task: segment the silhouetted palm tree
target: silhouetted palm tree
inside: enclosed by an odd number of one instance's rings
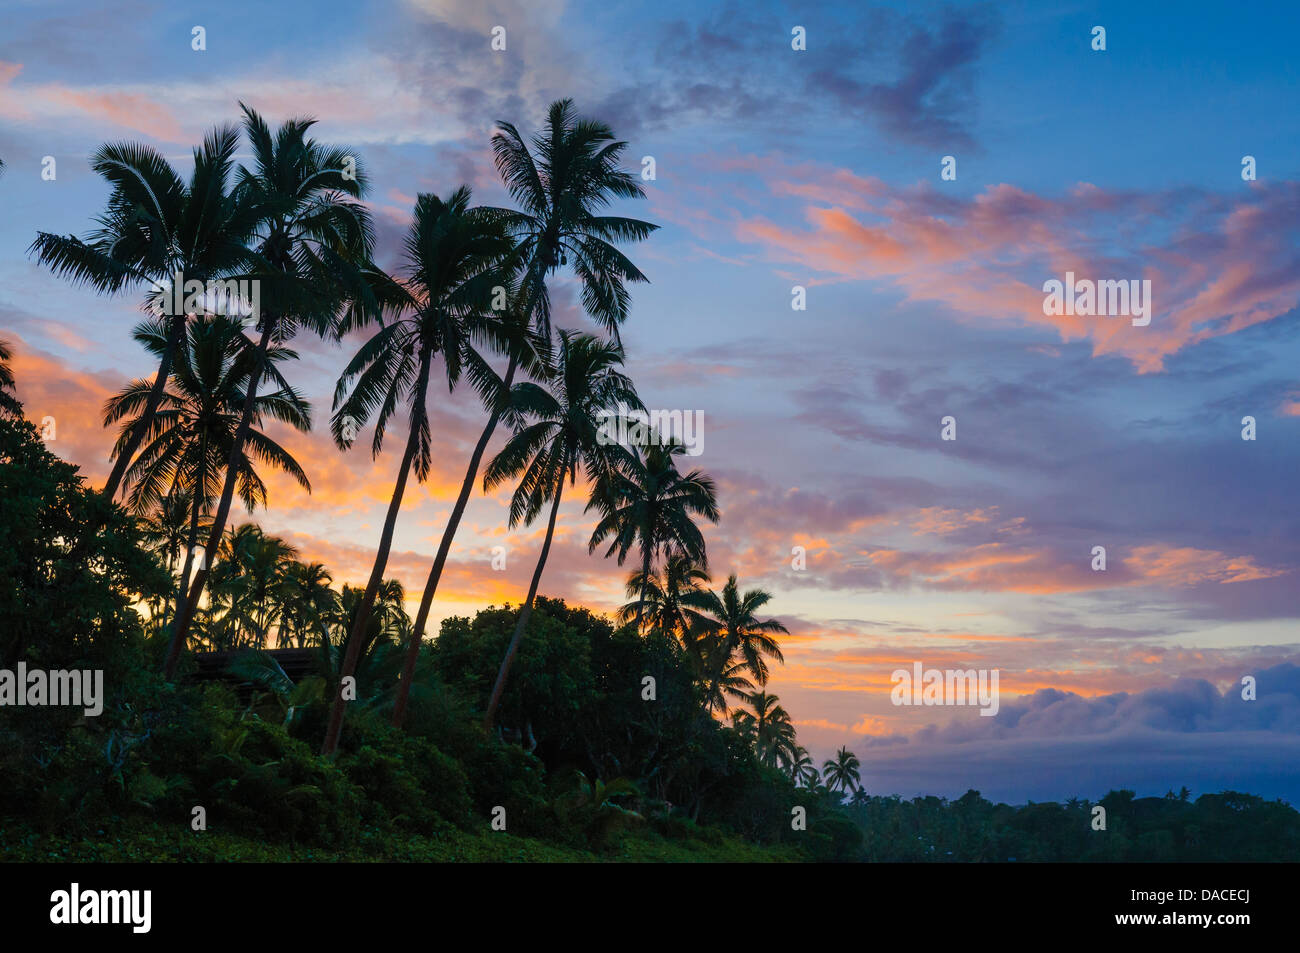
[[[185,492],[190,503],[189,528],[177,600],[183,598],[194,566],[198,533],[223,482],[248,386],[248,375],[255,363],[252,349],[236,321],[220,316],[197,318],[190,325],[168,384],[145,430],[145,440],[126,476],[129,503],[136,512],[148,512],[178,490]],[[260,430],[265,418],[280,420],[303,432],[310,430],[310,407],[283,379],[274,365],[293,354],[277,347],[269,353],[264,373],[279,386],[275,392],[258,395],[245,443],[237,458],[237,487],[241,499],[250,511],[266,502],[266,488],[258,472],[258,464],[282,469],[310,492],[308,478],[292,455]],[[124,452],[146,409],[152,387],[148,381],[135,381],[106,403],[104,425],[122,422],[115,452]],[[166,322],[155,320],[137,326],[134,337],[157,355],[167,347]],[[173,624],[172,644],[180,639]]]
[[[619,167],[626,143],[614,139],[612,131],[603,123],[577,118],[571,99],[552,103],[543,133],[533,139],[531,149],[514,126],[502,121],[492,139],[496,168],[522,211],[503,210],[518,244],[523,277],[508,310],[517,323],[515,344],[506,349],[508,364],[489,410],[488,420],[473,452],[424,588],[394,710],[393,725],[402,725],[408,691],[432,604],[453,541],[474,486],[485,451],[500,420],[518,368],[532,351],[529,327],[547,348],[551,337],[551,306],[545,278],[568,264],[568,253],[574,251],[572,268],[581,283],[583,307],[596,322],[614,336],[627,315],[629,299],[625,283],[645,281],[645,276],[615,247],[614,242],[643,240],[659,227],[639,220],[597,214],[617,198],[643,198],[644,192],[634,177]]]
[[[276,644],[282,648],[294,641],[298,647],[329,640],[327,626],[339,610],[339,594],[330,587],[332,576],[326,567],[318,562],[307,563],[293,562],[285,573],[284,599],[285,603],[281,617],[281,631]]]
[[[835,759],[825,761],[822,768],[827,787],[833,791],[837,790],[842,794],[846,794],[860,786],[860,762],[856,756],[843,747],[837,753]]]
[[[808,783],[819,776],[814,762],[807,750],[796,744],[787,753],[785,764],[785,769],[790,775],[791,781],[797,785],[801,782]]]
[[[379,454],[386,425],[402,403],[408,406],[408,435],[372,571],[353,624],[363,630],[383,578],[406,485],[412,466],[420,482],[427,478],[431,455],[427,394],[433,357],[441,357],[450,391],[464,372],[480,393],[492,395],[496,377],[476,348],[480,342],[506,335],[491,307],[495,289],[504,290],[511,280],[513,246],[499,213],[470,208],[471,190],[463,185],[445,201],[432,194],[419,195],[405,247],[406,283],[388,282],[381,296],[402,315],[365,343],[344,371],[335,393],[336,412],[332,422],[336,442],[345,447],[351,444],[350,430],[376,417],[372,453]],[[328,756],[336,750],[346,704],[336,692],[321,752]],[[352,675],[362,641],[350,638],[340,673],[345,677]],[[343,397],[354,380],[351,393]]]
[[[655,442],[641,451],[634,449],[625,466],[609,471],[595,487],[588,509],[596,508],[603,514],[590,539],[589,553],[607,539],[611,540],[605,558],[616,553],[620,567],[634,545],[638,548],[642,563],[641,576],[647,587],[650,583],[652,566],[667,548],[686,555],[703,567],[707,566],[705,540],[695,520],[700,517],[716,524],[719,518],[714,482],[697,469],[683,475],[676,466],[676,458],[685,453],[685,447],[675,443],[661,444]],[[641,602],[646,603],[646,593],[643,589]]]
[[[762,589],[753,589],[740,594],[736,574],[731,574],[720,595],[709,590],[689,597],[690,604],[706,613],[702,637],[710,678],[706,694],[706,707],[716,711],[727,712],[726,693],[738,698],[738,692],[724,691],[726,680],[739,672],[746,672],[754,676],[760,686],[767,684],[768,672],[765,656],[784,661],[775,633],[788,633],[786,627],[776,619],[759,620],[757,612],[771,600],[771,595]]]
[[[689,653],[697,644],[691,633],[698,631],[704,620],[701,613],[690,606],[687,597],[702,590],[710,580],[708,572],[691,557],[679,552],[670,551],[660,570],[651,572],[648,577],[640,570],[630,574],[626,586],[627,597],[634,599],[618,609],[617,618],[622,623],[631,623],[643,612],[651,630],[658,630],[679,638]]]
[[[0,410],[14,416],[20,416],[22,412],[21,405],[14,394],[16,383],[11,367],[12,355],[12,346],[6,341],[0,339]]]
[[[165,158],[150,146],[133,143],[104,144],[91,158],[91,168],[113,187],[98,228],[85,239],[40,232],[28,251],[59,275],[108,295],[141,284],[150,289],[147,305],[157,305],[156,288],[170,289],[178,273],[185,280],[207,281],[246,274],[257,265],[245,243],[252,234],[259,211],[236,197],[227,185],[238,143],[237,129],[224,125],[207,134],[202,147],[194,150],[194,169],[187,184]],[[114,498],[153,417],[183,338],[187,314],[167,313],[159,366],[140,413],[136,430],[127,436],[103,490],[108,499]]]
[[[255,217],[251,243],[257,253],[253,279],[259,282],[259,314],[255,316],[260,335],[243,410],[234,436],[226,478],[214,516],[207,549],[215,549],[223,533],[235,491],[236,461],[248,434],[265,363],[273,342],[288,341],[301,326],[323,336],[333,332],[339,312],[374,311],[378,308],[368,278],[373,237],[367,208],[358,200],[364,195],[367,179],[354,150],[325,146],[307,136],[315,119],[294,119],[283,123],[275,136],[257,113],[243,104],[244,128],[255,161],[252,169],[240,166],[234,200]],[[200,566],[178,615],[173,640],[163,669],[170,679],[206,583],[207,569]]]
[[[246,523],[225,534],[213,564],[209,606],[205,612],[207,633],[218,648],[252,647],[261,648],[266,646],[271,627],[279,621],[283,605],[283,589],[288,568],[296,558],[297,550],[279,537],[267,535],[256,524]]]
[[[775,767],[780,757],[794,746],[795,730],[788,713],[779,703],[779,697],[758,690],[745,696],[745,700],[750,706],[750,710],[740,709],[732,715],[733,725],[750,735],[757,757],[764,764]]]
[[[487,468],[484,481],[485,491],[522,474],[511,501],[509,525],[531,524],[548,502],[550,506],[547,530],[535,570],[511,640],[499,670],[485,714],[485,725],[491,726],[515,655],[527,624],[551,544],[565,480],[574,485],[580,465],[588,481],[594,484],[621,462],[626,463],[627,452],[617,445],[606,445],[597,438],[598,409],[615,405],[641,406],[630,379],[618,370],[624,360],[621,346],[589,336],[562,331],[549,389],[530,383],[516,385],[511,399],[522,417],[536,421],[521,427]]]

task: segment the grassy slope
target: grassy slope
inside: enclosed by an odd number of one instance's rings
[[[174,825],[132,821],[120,828],[80,837],[40,835],[14,828],[0,829],[0,860],[11,862],[214,862],[381,862],[386,861],[421,862],[774,862],[799,860],[796,853],[778,848],[760,848],[733,838],[716,838],[716,843],[699,840],[667,840],[649,832],[626,836],[620,846],[598,853],[576,850],[502,832],[468,833],[451,827],[430,834],[370,835],[357,847],[342,849],[274,844],[216,831],[192,832]]]

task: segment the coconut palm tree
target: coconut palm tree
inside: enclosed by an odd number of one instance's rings
[[[732,715],[733,723],[737,728],[750,735],[757,756],[763,764],[775,767],[779,758],[794,745],[795,730],[788,713],[779,703],[779,698],[764,691],[756,691],[745,696],[745,701],[751,706],[749,710],[740,709]]]
[[[815,763],[806,749],[796,744],[791,747],[786,756],[785,763],[785,770],[790,774],[791,782],[797,785],[801,782],[810,783],[819,777]]]
[[[822,769],[825,779],[826,786],[833,791],[838,790],[842,794],[846,794],[860,786],[860,763],[857,757],[842,746],[837,753],[835,759],[825,761]]]
[[[324,336],[333,333],[341,311],[355,318],[360,311],[374,313],[378,307],[370,282],[373,234],[367,209],[359,200],[366,194],[367,178],[353,150],[323,145],[308,137],[315,119],[295,119],[284,122],[274,136],[261,116],[242,103],[244,129],[254,159],[253,167],[240,166],[233,198],[254,215],[254,229],[249,241],[256,253],[253,280],[259,281],[259,313],[252,316],[260,333],[243,409],[235,433],[224,483],[208,539],[208,551],[218,548],[235,493],[238,471],[235,465],[249,432],[263,370],[273,343],[287,341],[302,327]],[[200,566],[180,610],[164,667],[164,676],[171,678],[206,583],[209,569]]]
[[[281,627],[277,642],[278,647],[288,647],[293,641],[300,648],[314,642],[328,641],[327,625],[339,611],[339,594],[331,588],[332,576],[326,567],[318,562],[307,563],[293,562],[285,572],[284,603],[281,618]]]
[[[237,322],[220,316],[197,318],[189,325],[185,344],[173,368],[170,381],[145,431],[145,442],[125,476],[128,503],[135,512],[148,512],[179,485],[201,504],[213,500],[221,488],[255,357]],[[275,419],[306,433],[311,427],[310,405],[281,375],[275,365],[296,355],[278,346],[268,354],[263,375],[278,386],[276,391],[257,395],[245,447],[241,449],[235,474],[239,498],[251,510],[266,503],[266,489],[256,467],[258,462],[283,470],[310,492],[310,483],[298,462],[282,446],[259,430],[265,420]],[[104,426],[121,423],[114,454],[120,453],[136,428],[151,390],[150,382],[136,380],[104,404]],[[143,323],[135,329],[135,339],[155,354],[166,347],[166,324],[155,320]]]
[[[743,659],[733,658],[724,662],[721,672],[717,672],[713,666],[716,658],[706,645],[702,645],[704,672],[713,674],[706,674],[707,681],[701,680],[704,687],[704,705],[705,711],[727,714],[729,710],[728,698],[743,699],[757,687],[749,677],[747,666]]]
[[[361,642],[354,671],[355,697],[351,703],[370,708],[390,699],[402,661],[401,646],[410,635],[410,619],[405,610],[405,593],[400,581],[389,579],[381,585],[364,630],[359,637]],[[318,668],[329,683],[337,685],[342,681],[341,666],[356,628],[354,624],[364,595],[363,589],[345,585],[339,595],[338,605],[318,655]]]
[[[341,447],[350,446],[355,429],[375,417],[372,455],[379,455],[386,426],[400,405],[408,406],[408,435],[372,571],[353,624],[363,631],[383,578],[407,481],[413,466],[419,481],[427,478],[431,457],[427,394],[433,358],[440,356],[450,391],[464,373],[481,394],[492,394],[496,377],[476,348],[480,342],[509,336],[491,307],[495,288],[504,290],[511,280],[514,247],[500,213],[470,208],[471,190],[462,185],[445,201],[432,194],[419,195],[405,246],[405,263],[410,274],[406,282],[388,281],[381,296],[402,315],[365,343],[344,371],[335,394],[334,436]],[[321,753],[329,756],[337,749],[345,702],[336,692]],[[352,676],[361,639],[350,638],[341,670],[342,677]]]
[[[125,476],[129,503],[138,512],[146,512],[180,488],[190,500],[189,528],[178,600],[183,599],[194,565],[199,531],[224,480],[255,357],[237,321],[223,316],[196,318],[188,328],[183,347],[171,373],[171,380],[145,429],[145,442]],[[259,465],[282,469],[310,492],[310,483],[294,456],[260,430],[264,419],[276,419],[304,432],[311,429],[310,407],[276,370],[276,365],[294,354],[277,346],[267,355],[264,375],[278,386],[274,392],[258,395],[244,445],[237,457],[236,483],[240,499],[250,511],[266,503],[266,489],[258,470]],[[137,380],[105,403],[105,426],[122,422],[115,453],[124,453],[147,407],[152,385]],[[136,327],[135,338],[156,355],[167,349],[166,322],[153,319]],[[171,646],[181,644],[173,625]]]
[[[14,416],[20,416],[22,412],[21,405],[14,395],[15,387],[15,379],[11,368],[12,354],[12,346],[6,341],[0,339],[0,412],[4,412]]]
[[[552,542],[565,480],[574,485],[580,466],[589,482],[595,484],[613,467],[627,464],[627,451],[617,445],[607,445],[597,438],[598,409],[620,403],[641,407],[631,380],[619,370],[624,360],[621,345],[562,330],[549,388],[526,382],[515,386],[512,401],[522,417],[536,421],[521,428],[490,463],[484,477],[485,492],[522,473],[510,503],[509,527],[531,524],[549,502],[548,525],[536,567],[511,640],[499,670],[485,714],[485,725],[491,726],[515,656],[526,627]]]
[[[705,541],[695,519],[702,518],[716,524],[719,518],[714,482],[697,469],[683,475],[677,468],[676,459],[686,448],[676,443],[662,444],[653,440],[644,450],[632,450],[627,466],[609,471],[596,486],[587,509],[597,508],[602,514],[589,541],[589,553],[607,539],[611,540],[605,558],[617,553],[618,564],[622,566],[629,551],[636,545],[641,559],[641,578],[646,586],[650,584],[652,566],[667,548],[691,558],[703,568],[707,566]],[[647,591],[640,593],[643,610],[638,614],[637,625],[642,623]]]
[[[209,632],[215,634],[222,648],[243,647],[265,648],[272,626],[277,624],[281,616],[286,575],[298,551],[279,537],[268,535],[255,523],[246,523],[234,529],[224,537],[212,570],[211,600],[207,611]]]
[[[628,311],[627,283],[645,281],[645,276],[617,249],[615,242],[644,240],[659,227],[636,219],[598,214],[617,198],[644,198],[644,192],[634,176],[619,167],[626,143],[615,139],[607,124],[578,117],[570,99],[552,103],[543,132],[532,140],[532,149],[512,124],[500,120],[492,139],[495,165],[521,211],[503,210],[518,244],[523,276],[509,310],[517,324],[519,344],[508,349],[508,365],[497,389],[498,398],[488,406],[488,420],[476,444],[425,585],[394,708],[393,725],[400,726],[404,718],[408,693],[432,603],[453,541],[475,483],[487,447],[500,420],[520,363],[533,349],[526,332],[530,326],[546,345],[551,339],[551,307],[546,277],[569,265],[569,253],[573,253],[572,268],[582,287],[582,305],[597,324],[616,337]]]
[[[141,525],[146,545],[163,560],[170,574],[174,575],[179,565],[192,565],[190,558],[198,537],[205,524],[202,516],[206,503],[196,500],[192,492],[176,484],[161,500],[156,508],[146,516]],[[161,626],[171,612],[173,592],[169,589],[152,615]],[[177,588],[181,596],[185,592],[186,569]]]
[[[736,574],[731,574],[720,595],[710,590],[691,595],[687,601],[706,615],[700,635],[709,675],[709,682],[706,692],[706,706],[712,710],[727,713],[726,693],[736,696],[735,692],[724,692],[726,681],[740,671],[752,675],[760,686],[766,685],[768,676],[767,656],[783,663],[784,659],[775,633],[788,633],[787,628],[776,619],[759,620],[757,613],[773,598],[766,591],[756,588],[740,594]]]
[[[157,291],[171,288],[178,274],[185,280],[207,281],[242,275],[256,267],[256,258],[246,246],[260,211],[234,195],[228,184],[238,141],[237,129],[224,125],[207,134],[202,146],[194,150],[194,168],[188,182],[151,146],[133,143],[104,144],[91,158],[91,168],[109,183],[112,190],[98,226],[86,239],[40,232],[29,249],[39,263],[77,284],[85,284],[102,293],[113,294],[131,287],[146,286],[149,290],[148,306],[159,312]],[[166,311],[164,346],[158,356],[158,368],[136,420],[136,426],[118,449],[117,459],[102,492],[111,500],[115,497],[158,406],[183,339],[187,314]]]
[[[687,597],[703,590],[710,580],[708,572],[693,558],[685,554],[670,550],[659,571],[652,570],[648,576],[639,570],[629,574],[625,594],[632,600],[618,609],[617,618],[623,624],[631,623],[643,615],[650,630],[668,633],[680,639],[689,653],[698,645],[691,633],[699,631],[703,623],[703,614],[690,606]]]

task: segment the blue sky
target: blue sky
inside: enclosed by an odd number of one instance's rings
[[[97,424],[102,400],[151,367],[127,332],[138,317],[133,298],[101,299],[35,268],[25,252],[36,230],[84,234],[107,194],[85,159],[104,140],[149,141],[185,169],[192,144],[246,101],[275,121],[305,112],[319,118],[319,138],[354,146],[369,165],[381,255],[390,266],[416,194],[470,183],[482,204],[505,204],[487,144],[497,118],[534,132],[551,100],[568,95],[627,140],[630,166],[654,156],[657,176],[627,211],[664,227],[629,253],[646,273],[625,332],[630,370],[650,406],[702,410],[706,448],[696,462],[719,482],[723,522],[708,534],[713,575],[767,588],[793,635],[772,685],[819,759],[844,743],[862,756],[869,791],[959,795],[970,785],[1000,799],[1099,796],[1109,787],[1236,789],[1299,800],[1300,684],[1296,679],[1300,441],[1300,138],[1294,6],[1214,4],[572,4],[415,1],[367,4],[8,3],[0,50],[0,331],[18,346],[19,391],[32,417],[57,416],[60,452],[100,479],[110,438]],[[365,574],[397,460],[333,451],[322,424],[349,346],[302,340],[294,380],[314,399],[318,426],[308,437],[282,435],[312,477],[311,496],[276,478],[262,523],[351,581]],[[534,561],[540,528],[506,532],[501,495],[475,499],[453,555],[453,584],[434,610],[440,617],[521,595]],[[417,596],[482,413],[460,393],[435,407],[439,450],[431,481],[405,505],[392,569]],[[931,667],[999,668],[1004,702],[995,719],[960,708],[900,709],[889,702],[889,674],[918,660]],[[622,570],[585,553],[590,524],[579,501],[565,508],[542,590],[606,610],[620,602]],[[1070,269],[1085,277],[1152,280],[1154,319],[1143,329],[1122,318],[1044,316],[1041,283]],[[566,326],[585,326],[567,278],[554,287]],[[490,572],[487,553],[501,543],[512,553],[505,573]],[[1107,573],[1090,570],[1093,546],[1108,547]],[[1239,699],[1244,675],[1260,680],[1256,702]],[[957,418],[958,440],[940,441],[939,420]],[[807,288],[807,311],[791,311],[792,286]],[[506,26],[507,50],[489,49],[494,25]],[[791,547],[806,547],[808,570],[791,569]],[[1244,415],[1257,418],[1257,440],[1239,438]],[[807,50],[790,49],[793,26],[807,28]],[[941,158],[956,158],[956,181],[940,179]],[[193,26],[206,28],[207,50],[191,50]],[[1095,25],[1106,27],[1106,51],[1090,49]],[[45,155],[58,161],[55,181],[39,177]],[[1242,180],[1245,155],[1256,157],[1257,179]]]

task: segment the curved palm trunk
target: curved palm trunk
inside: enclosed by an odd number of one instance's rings
[[[644,554],[642,571],[643,577],[643,582],[637,618],[638,633],[642,630],[643,626],[650,579],[650,573],[652,560],[651,558],[651,550],[647,549]]]
[[[354,674],[361,652],[363,636],[381,585],[391,549],[392,540],[412,462],[418,445],[419,416],[414,409],[424,407],[429,371],[430,356],[427,350],[423,355],[413,403],[408,440],[382,532],[380,544],[364,596],[359,606],[348,637],[346,650],[321,752],[322,756],[331,756],[336,752],[341,734],[346,703],[342,695],[342,681]]]
[[[493,412],[490,417],[473,451],[460,492],[451,513],[429,574],[406,653],[401,677],[398,683],[392,725],[400,728],[404,721],[411,685],[431,607],[451,546],[474,486],[481,461],[499,420],[499,413]],[[509,392],[517,367],[517,360],[511,358],[504,380],[504,389]]]
[[[183,336],[185,325],[185,315],[180,315],[173,318],[168,331],[165,350],[144,408],[132,431],[127,444],[119,455],[102,491],[106,498],[111,501],[115,498],[127,470],[146,434],[161,400],[174,358]]]
[[[192,570],[194,550],[197,539],[199,514],[201,503],[196,492],[191,510],[189,529],[187,536],[186,554],[180,579],[176,589],[177,607],[185,595]],[[168,612],[170,609],[170,592],[168,598]],[[167,616],[164,612],[164,621]]]
[[[510,643],[498,673],[490,698],[484,719],[484,727],[490,730],[505,687],[511,665],[516,654],[532,610],[533,604],[552,541],[563,487],[563,473],[556,488],[549,518],[547,532],[535,571],[532,578],[526,601],[522,608]]]
[[[209,535],[206,551],[209,556],[196,572],[183,606],[180,607],[162,673],[169,680],[173,677],[181,649],[186,644],[190,628],[229,515],[238,475],[238,464],[246,437],[250,429],[258,388],[266,362],[274,321],[269,317],[264,323],[257,354],[249,382],[239,425],[236,431],[228,461],[221,499]]]
[[[705,702],[707,711],[711,705],[712,700],[719,689],[721,677],[731,656],[735,650],[735,646],[729,637],[719,648],[719,660],[713,668],[711,680]]]
[[[127,443],[118,456],[102,492],[106,499],[111,502],[121,487],[126,471],[144,439],[164,392],[166,383],[170,375],[170,369],[184,333],[185,319],[183,315],[174,318],[167,337],[167,345],[144,408],[132,431]],[[66,558],[67,565],[76,565],[85,557],[95,537],[109,519],[110,511],[106,509],[103,514],[89,522]]]

